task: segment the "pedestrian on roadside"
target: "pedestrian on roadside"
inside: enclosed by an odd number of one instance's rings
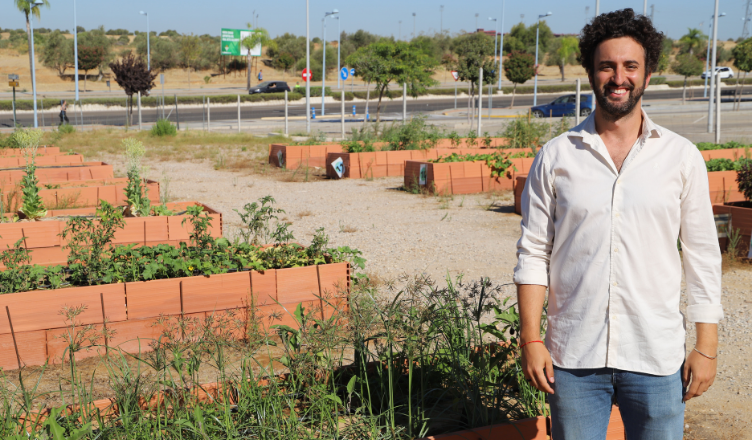
[[[706,166],[700,151],[690,141],[654,123],[641,108],[641,99],[661,56],[663,36],[646,16],[636,15],[631,8],[599,15],[580,31],[580,62],[586,70],[597,104],[594,111],[582,124],[544,144],[535,158],[522,195],[522,222],[514,280],[517,285],[521,330],[519,342],[524,376],[534,387],[547,393],[552,416],[552,438],[559,440],[605,439],[612,405],[618,404],[628,439],[667,440],[683,438],[685,401],[703,394],[713,384],[717,366],[717,323],[724,317],[721,302],[721,257],[710,199]],[[696,326],[697,341],[687,354],[684,318]],[[548,287],[547,330],[542,344],[540,321],[546,297]],[[681,312],[682,258],[687,292],[686,314]]]
[[[64,123],[69,124],[69,120],[67,116],[67,109],[68,105],[66,100],[61,100],[61,110],[59,115],[60,119],[60,124],[58,125],[62,125]]]
[[[263,79],[263,77],[262,70],[259,70],[258,75],[258,80],[260,83]]]

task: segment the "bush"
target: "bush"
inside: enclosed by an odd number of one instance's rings
[[[69,124],[65,123],[66,124],[61,124],[58,128],[58,132],[62,134],[71,134],[75,132],[76,131],[75,127]]]
[[[654,77],[653,76],[650,80],[650,85],[657,85],[666,84],[667,80],[666,77],[658,76]]]
[[[151,132],[151,136],[174,136],[177,134],[177,130],[175,126],[167,119],[159,119],[156,124],[152,127]]]
[[[706,161],[706,167],[708,172],[727,171],[740,171],[743,167],[749,167],[752,163],[752,159],[742,158],[735,161],[729,159],[721,158],[717,158]]]
[[[752,202],[752,160],[746,160],[741,165],[737,172],[737,176],[736,181],[737,181],[739,190],[743,193],[745,197],[748,202]]]
[[[702,151],[709,150],[733,149],[740,148],[745,148],[746,146],[738,142],[732,141],[722,144],[717,144],[709,142],[700,142],[696,144],[697,148]]]

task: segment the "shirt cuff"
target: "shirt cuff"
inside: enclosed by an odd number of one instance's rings
[[[695,304],[687,307],[687,318],[689,322],[710,323],[717,324],[724,317],[722,305],[720,304]]]
[[[535,270],[516,270],[514,274],[514,280],[515,284],[522,285],[524,284],[548,286],[548,276],[547,272],[543,272]]]

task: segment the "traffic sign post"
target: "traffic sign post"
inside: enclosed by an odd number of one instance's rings
[[[302,78],[305,82],[309,82],[311,77],[311,74],[309,69],[307,68],[302,70]]]
[[[350,69],[351,83],[351,93],[354,93],[354,83],[355,69],[353,68]]]
[[[343,67],[340,71],[340,77],[343,81],[349,78],[349,69],[345,67]]]
[[[451,71],[451,74],[455,81],[455,97],[454,108],[457,109],[457,82],[459,78],[459,75],[457,71]]]
[[[19,87],[19,80],[18,82],[19,76],[16,74],[8,74],[9,82],[9,86],[13,88],[13,111],[14,129],[17,124],[16,109],[16,87]]]

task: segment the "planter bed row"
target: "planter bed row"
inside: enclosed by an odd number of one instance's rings
[[[743,257],[752,258],[752,205],[748,206],[743,206],[743,202],[731,202],[727,204],[713,204],[713,212],[716,216],[725,214],[730,216],[731,227],[735,230],[739,230],[741,237],[737,250]],[[728,239],[726,234],[719,234],[719,244],[722,251],[727,251]]]
[[[95,179],[110,179],[114,178],[113,166],[102,162],[83,162],[81,166],[52,168],[40,168],[36,170],[36,176],[40,184],[61,182],[68,181],[75,181]],[[5,171],[0,171],[0,185],[14,184],[21,181],[26,174],[24,170],[7,170]]]
[[[713,159],[725,159],[736,160],[740,158],[745,157],[745,148],[735,148],[737,149],[713,150],[702,150],[701,153],[705,161]]]
[[[327,157],[329,153],[346,153],[341,144],[312,145],[304,146],[294,146],[278,144],[271,144],[269,148],[269,163],[277,167],[285,167],[289,169],[296,169],[301,166],[316,167],[323,167],[327,166]],[[454,149],[461,148],[470,149],[499,148],[509,144],[509,139],[505,138],[492,138],[492,142],[490,147],[484,147],[480,138],[475,142],[479,145],[473,146],[468,145],[467,139],[461,139],[458,145],[453,145],[450,139],[441,139],[430,149]],[[373,144],[375,148],[380,148],[389,144],[385,142],[378,142]]]
[[[471,154],[484,154],[489,150],[479,149],[430,149],[423,150],[386,151],[363,153],[328,153],[326,163],[327,176],[332,179],[347,178],[373,178],[399,176],[404,176],[406,161],[420,161],[435,160],[442,156],[447,156],[453,153],[462,155]],[[341,173],[334,167],[341,161]]]
[[[38,147],[37,154],[39,156],[50,155],[54,155],[61,154],[59,147],[49,146],[43,145]],[[6,148],[4,149],[0,149],[0,157],[7,156],[22,156],[23,158],[23,153],[22,149],[16,148]]]
[[[491,176],[492,171],[485,161],[434,163],[422,161],[407,161],[405,165],[404,178],[405,188],[416,184],[438,194],[467,194],[491,191],[506,190],[515,190],[515,177],[521,174],[527,174],[534,159],[530,158],[518,158],[510,159],[517,171],[510,167],[505,176],[495,177]]]
[[[32,250],[31,255],[33,264],[49,265],[62,264],[67,260],[67,251],[61,248],[66,244],[60,235],[66,225],[66,220],[47,220],[33,222],[0,223],[0,249],[4,250],[8,246],[12,247],[18,240],[23,239],[25,248]],[[113,244],[121,244],[176,243],[189,240],[191,229],[189,224],[182,224],[187,215],[174,215],[172,216],[140,217],[125,217],[125,227],[115,233]],[[207,206],[197,202],[167,203],[168,208],[179,212],[185,210],[188,205],[201,205],[212,217],[209,231],[214,238],[222,237],[222,214]],[[58,210],[75,215],[83,215],[94,214],[94,208],[72,210]]]
[[[35,165],[39,167],[55,165],[76,165],[84,163],[83,156],[78,154],[70,155],[67,154],[63,155],[57,154],[59,155],[53,155],[39,156],[35,158]],[[7,158],[0,155],[0,169],[9,168],[25,167],[26,161],[24,157],[17,157]]]
[[[247,271],[207,276],[200,276],[59,289],[46,291],[34,291],[0,295],[0,311],[4,312],[0,320],[0,367],[7,369],[19,368],[15,353],[17,347],[24,365],[40,365],[47,361],[59,361],[65,343],[59,336],[70,327],[60,312],[66,306],[84,306],[85,310],[75,318],[77,326],[106,324],[107,329],[119,331],[107,344],[132,353],[139,349],[138,339],[154,339],[162,333],[152,325],[156,319],[165,316],[193,315],[197,317],[226,310],[247,308],[252,300],[263,318],[279,314],[287,325],[294,324],[277,303],[284,305],[291,313],[300,302],[320,308],[323,317],[326,312],[319,297],[347,298],[350,290],[350,270],[348,262],[315,266],[259,271]],[[140,344],[141,352],[148,348],[148,342]]]
[[[96,184],[89,186],[84,186],[48,189],[40,189],[39,194],[46,206],[59,206],[66,203],[84,208],[94,207],[98,206],[101,200],[117,206],[125,205],[127,201],[125,193],[125,189],[128,184],[127,179],[117,179],[118,182],[104,185]],[[144,182],[148,192],[149,199],[153,205],[160,203],[160,187],[158,181],[147,180]]]

